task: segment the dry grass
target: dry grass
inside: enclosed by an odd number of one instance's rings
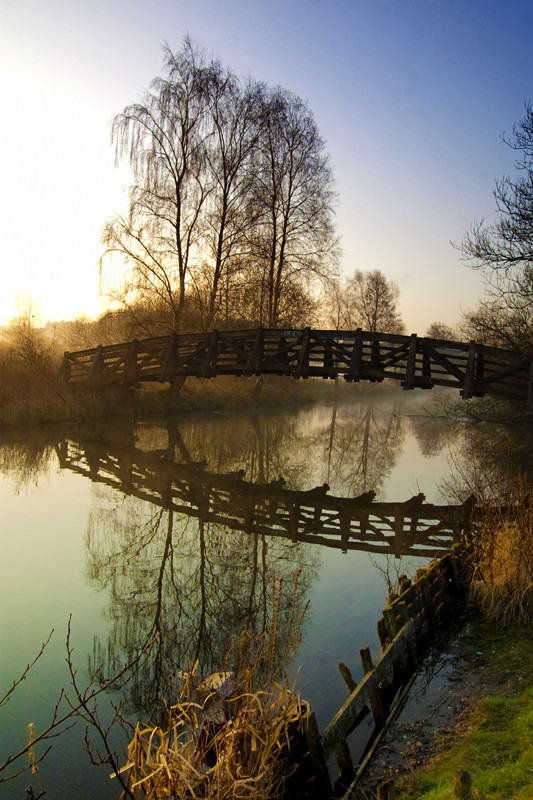
[[[232,799],[241,798],[264,800],[281,797],[284,783],[291,769],[288,759],[290,740],[296,726],[302,726],[308,708],[301,703],[297,695],[276,684],[272,692],[242,693],[223,701],[210,694],[202,705],[189,699],[190,693],[187,686],[178,703],[170,709],[169,724],[166,730],[154,727],[137,728],[128,750],[128,763],[123,771],[129,771],[130,789],[134,797],[156,800],[167,797]]]
[[[295,761],[291,759],[291,744],[304,728],[310,710],[294,691],[284,688],[276,679],[287,680],[286,671],[301,639],[301,630],[307,606],[302,611],[298,606],[300,569],[293,576],[292,603],[284,604],[283,581],[273,578],[273,602],[268,625],[264,631],[254,635],[245,629],[233,642],[226,657],[226,669],[201,681],[196,675],[198,664],[182,673],[183,686],[176,704],[167,709],[166,726],[138,726],[128,749],[127,763],[121,772],[127,773],[132,797],[153,800],[170,797],[189,798],[273,800],[282,796],[285,783],[295,769]],[[281,635],[280,616],[286,617]]]
[[[474,571],[470,591],[470,598],[483,615],[505,628],[512,623],[527,624],[533,619],[533,499],[521,480],[517,479],[501,505],[493,501],[485,506],[482,521],[473,542]]]
[[[57,375],[58,365],[53,358],[39,363],[28,363],[18,358],[6,348],[1,348],[0,353],[0,425],[11,425],[30,424],[68,419],[69,410],[61,394]]]

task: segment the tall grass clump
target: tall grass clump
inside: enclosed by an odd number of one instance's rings
[[[22,351],[15,346],[10,338],[4,337],[0,344],[0,425],[21,425],[68,419],[68,407],[62,394],[58,377],[59,359],[52,348],[32,351]]]
[[[126,774],[131,797],[152,800],[168,797],[232,800],[243,798],[250,800],[276,800],[283,796],[287,784],[305,754],[302,742],[309,708],[294,691],[276,682],[276,676],[286,682],[286,669],[301,639],[301,629],[306,609],[297,611],[299,570],[295,573],[292,606],[284,607],[282,581],[273,580],[274,602],[268,624],[262,633],[253,634],[246,630],[231,644],[223,670],[201,679],[197,677],[198,661],[192,668],[181,673],[183,684],[176,703],[168,706],[165,726],[137,726],[128,749],[127,763],[121,771],[123,778]],[[281,616],[285,617],[283,628],[284,636],[280,637]]]
[[[170,709],[169,723],[166,729],[138,726],[128,749],[128,762],[124,770],[130,772],[129,788],[134,797],[156,800],[164,797],[229,799],[244,798],[263,800],[282,797],[284,784],[292,768],[289,758],[290,743],[295,727],[303,725],[307,710],[297,695],[276,684],[270,692],[242,692],[223,701],[216,713],[209,709],[209,703],[217,694],[209,694],[202,704],[190,698],[189,689],[183,692],[177,704]]]
[[[473,541],[473,574],[470,590],[470,598],[483,615],[505,628],[512,623],[527,624],[533,620],[533,497],[520,478],[516,478],[505,497],[484,504],[480,522]]]

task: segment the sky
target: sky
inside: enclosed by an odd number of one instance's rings
[[[400,287],[400,309],[409,332],[423,334],[434,320],[456,325],[463,311],[473,307],[484,291],[480,274],[467,268],[451,241],[459,242],[475,220],[495,218],[494,181],[505,174],[515,174],[515,153],[501,140],[523,116],[525,103],[533,99],[533,2],[529,0],[317,0],[15,0],[0,0],[0,95],[3,108],[0,129],[0,325],[18,314],[17,298],[31,294],[42,322],[99,314],[106,304],[99,292],[98,264],[103,223],[124,207],[129,174],[124,165],[116,169],[110,138],[110,119],[130,103],[140,99],[154,77],[162,74],[164,42],[176,52],[186,35],[237,73],[289,89],[308,103],[330,154],[338,195],[336,218],[342,249],[341,273],[379,269]]]

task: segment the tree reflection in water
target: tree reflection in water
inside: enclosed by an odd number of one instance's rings
[[[245,629],[252,635],[264,634],[275,610],[280,612],[279,644],[287,643],[289,632],[286,627],[294,611],[301,616],[316,567],[316,557],[310,550],[283,540],[267,540],[265,536],[229,534],[219,526],[179,514],[173,510],[157,509],[135,498],[125,497],[118,507],[109,507],[106,489],[100,496],[100,507],[91,513],[87,538],[89,579],[100,588],[107,588],[111,597],[108,613],[111,624],[109,642],[104,648],[98,644],[97,661],[104,656],[109,669],[130,658],[151,638],[157,637],[148,657],[128,688],[130,708],[151,718],[162,701],[174,699],[179,688],[177,672],[198,660],[201,674],[208,674],[225,666],[230,643]],[[276,609],[280,599],[273,577],[282,582],[281,609]],[[294,574],[297,569],[302,572],[294,595]],[[288,657],[287,647],[279,647],[279,656]]]
[[[119,459],[124,477],[122,489],[127,495],[119,496],[99,486],[87,533],[88,573],[92,583],[109,591],[111,600],[108,613],[112,626],[108,645],[97,644],[97,661],[104,652],[109,668],[133,656],[153,635],[157,637],[150,657],[129,687],[129,707],[152,717],[162,700],[176,696],[178,671],[198,660],[202,675],[224,666],[230,644],[244,629],[257,636],[265,632],[280,600],[273,581],[282,581],[278,663],[280,671],[299,643],[296,633],[285,628],[289,621],[300,617],[319,567],[319,550],[282,539],[231,532],[201,515],[202,498],[198,498],[198,520],[172,509],[172,491],[161,475],[160,496],[168,495],[168,509],[155,508],[150,503],[128,495],[128,455],[116,447],[115,459]],[[201,425],[168,423],[165,431],[159,426],[142,425],[136,429],[136,449],[164,455],[169,462],[197,465],[207,462],[210,473],[243,470],[247,479],[260,484],[283,476],[287,486],[306,487],[325,477],[343,488],[343,494],[357,494],[370,489],[379,489],[400,453],[403,440],[402,418],[396,404],[376,414],[373,405],[365,404],[334,411],[327,429],[322,422],[302,426],[297,415],[253,416],[247,418],[201,419]],[[99,455],[97,442],[91,442],[95,469],[109,456],[104,447]],[[301,572],[294,595],[294,571]]]
[[[401,451],[405,433],[399,407],[396,403],[389,406],[386,413],[377,413],[375,403],[368,403],[359,408],[359,414],[338,415],[337,408],[333,407],[329,430],[324,428],[323,437],[327,443],[323,461],[327,464],[326,482],[334,484],[340,482],[344,484],[344,493],[355,495],[371,490],[378,492],[385,482]]]
[[[134,451],[157,454],[170,463],[187,464],[193,469],[203,461],[211,473],[244,472],[247,480],[263,484],[283,477],[287,488],[306,490],[327,482],[336,495],[353,496],[369,490],[379,492],[400,454],[404,438],[406,421],[401,415],[401,403],[392,394],[381,403],[365,402],[272,415],[202,415],[187,422],[114,426],[101,432],[79,431],[93,478],[97,476],[105,458],[113,458],[121,478],[120,488],[95,483],[86,539],[88,578],[95,587],[109,591],[109,642],[95,641],[95,663],[104,660],[109,671],[135,656],[147,641],[156,636],[150,656],[125,689],[128,708],[143,717],[152,719],[162,700],[172,700],[178,690],[178,672],[198,660],[201,674],[222,668],[232,641],[245,629],[252,634],[263,634],[279,609],[277,662],[281,671],[297,645],[297,637],[289,625],[302,614],[320,563],[320,548],[258,534],[232,532],[201,513],[202,497],[198,497],[198,514],[194,518],[170,503],[170,477],[157,468],[153,475],[160,502],[132,495]],[[48,458],[49,442],[39,451]],[[295,594],[294,575],[297,570],[300,576]],[[26,463],[23,474],[33,474]]]

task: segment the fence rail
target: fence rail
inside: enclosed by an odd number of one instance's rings
[[[353,331],[273,329],[259,328],[249,330],[175,334],[65,353],[60,374],[69,385],[81,384],[93,388],[112,386],[134,386],[148,381],[173,382],[188,376],[208,378],[218,375],[235,375],[244,376],[268,374],[287,375],[297,378],[334,378],[341,376],[348,381],[395,379],[407,390],[418,388],[429,389],[436,385],[458,388],[465,399],[492,392],[523,399],[529,411],[533,411],[533,353],[519,353],[471,342],[465,343],[424,337]]]
[[[315,774],[323,777],[328,759],[335,753],[340,774],[337,784],[329,794],[351,800],[357,783],[370,759],[373,749],[369,749],[359,765],[353,765],[347,738],[368,713],[372,713],[376,727],[373,734],[375,746],[386,725],[400,708],[415,677],[417,668],[423,656],[431,631],[448,623],[453,617],[458,605],[463,602],[468,581],[468,571],[456,549],[424,568],[418,570],[414,582],[402,576],[400,580],[400,594],[391,598],[378,623],[378,629],[382,650],[379,660],[373,665],[368,646],[361,649],[364,678],[356,685],[349,670],[343,663],[339,665],[350,695],[320,735],[313,732]]]

